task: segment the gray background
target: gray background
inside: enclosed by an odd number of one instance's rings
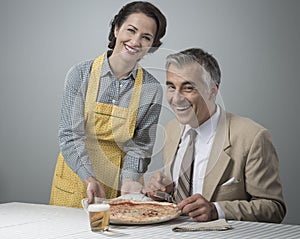
[[[80,61],[96,57],[106,49],[110,20],[127,1],[109,1],[91,0],[85,1],[63,0],[0,0],[0,78],[1,82],[0,95],[0,202],[19,201],[23,202],[48,203],[52,177],[58,152],[57,133],[61,100],[65,74],[72,65]],[[215,0],[153,1],[166,15],[168,20],[167,36],[163,39],[165,43],[160,51],[147,57],[141,62],[164,84],[165,79],[163,71],[164,58],[166,54],[194,46],[201,47],[214,54],[219,61],[223,74],[220,92],[220,97],[226,110],[252,118],[270,130],[280,159],[280,171],[288,212],[284,223],[300,224],[299,189],[299,138],[299,84],[300,1],[294,0],[281,1],[277,0]],[[158,144],[155,149],[155,156],[149,168],[150,172],[160,168],[160,133],[158,133]],[[171,115],[165,102],[160,125],[165,122]]]

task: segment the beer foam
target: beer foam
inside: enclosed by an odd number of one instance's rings
[[[110,205],[108,204],[91,204],[89,205],[87,210],[90,212],[99,212],[106,211],[110,209]]]

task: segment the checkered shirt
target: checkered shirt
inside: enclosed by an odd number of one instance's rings
[[[74,65],[67,73],[64,87],[64,91],[62,100],[61,115],[59,127],[59,141],[60,149],[66,162],[73,171],[83,180],[87,179],[88,177],[95,176],[92,167],[91,162],[87,153],[85,142],[86,138],[85,133],[84,108],[87,89],[90,76],[91,67],[94,60],[89,60]],[[152,152],[155,140],[156,126],[158,121],[161,108],[162,96],[162,88],[160,84],[150,73],[143,69],[143,82],[141,96],[133,139],[125,143],[123,150],[126,154],[124,160],[124,165],[121,172],[121,179],[128,178],[136,180],[146,171],[151,159]],[[120,80],[116,79],[112,73],[106,56],[102,67],[100,84],[97,101],[102,103],[113,104],[123,107],[128,107],[137,69],[137,65],[133,70],[129,76]]]

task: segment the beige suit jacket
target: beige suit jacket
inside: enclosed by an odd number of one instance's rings
[[[220,120],[219,120],[214,141],[208,163],[204,182],[202,195],[208,200],[214,202],[218,202],[225,214],[225,218],[229,220],[263,221],[268,222],[281,222],[286,214],[286,208],[283,197],[279,174],[277,154],[271,141],[271,137],[268,131],[260,125],[249,119],[240,117],[221,110]],[[165,144],[163,154],[165,169],[165,174],[171,178],[171,169],[177,150],[184,127],[175,119],[166,124],[165,139]],[[228,185],[221,185],[234,177],[234,182]]]

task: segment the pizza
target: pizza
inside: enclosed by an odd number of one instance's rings
[[[110,206],[110,222],[118,224],[149,224],[162,222],[171,220],[179,216],[181,212],[177,209],[175,204],[166,202],[146,201],[139,201],[120,199],[118,200],[113,200],[108,202]]]

